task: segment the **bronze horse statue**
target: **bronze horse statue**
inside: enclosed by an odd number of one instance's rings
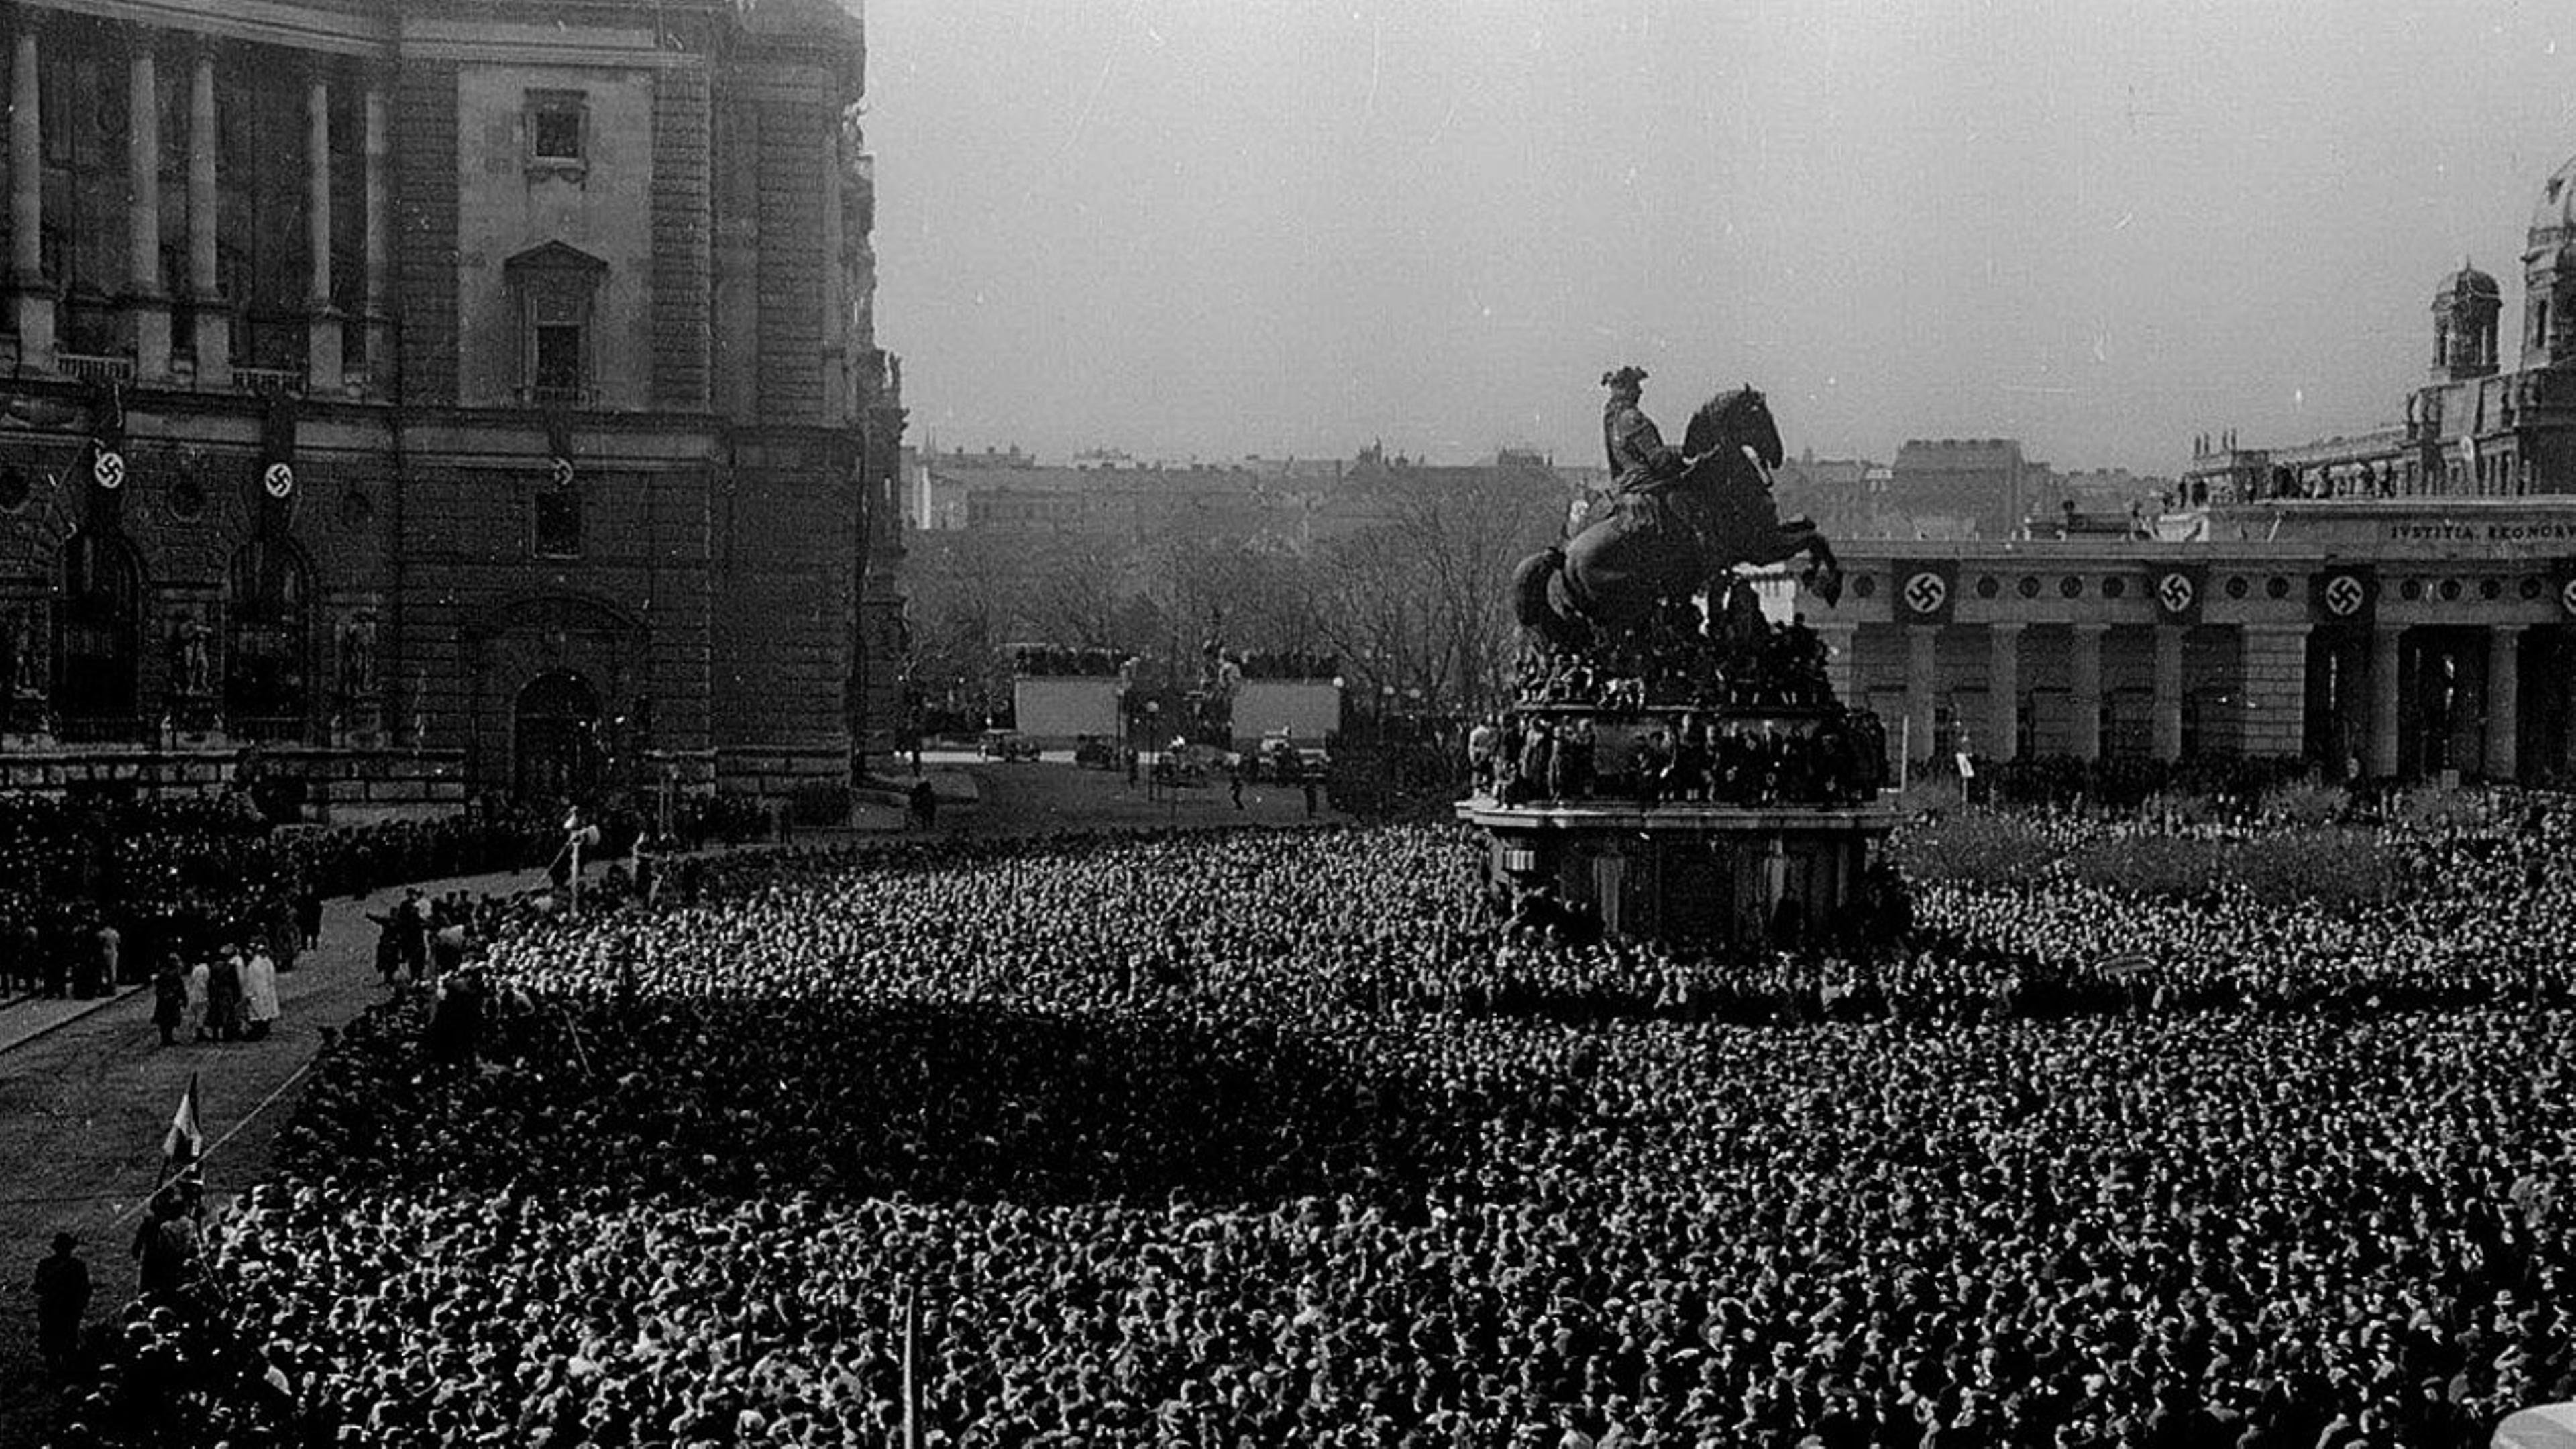
[[[1782,441],[1764,395],[1750,386],[1716,395],[1695,412],[1684,435],[1684,470],[1670,478],[1630,482],[1591,506],[1566,542],[1524,559],[1515,572],[1513,591],[1518,621],[1556,646],[1582,647],[1597,629],[1618,629],[1641,623],[1664,598],[1691,598],[1737,564],[1768,565],[1806,554],[1811,564],[1802,577],[1830,607],[1840,598],[1842,574],[1829,543],[1807,519],[1780,519],[1768,477],[1785,459]]]

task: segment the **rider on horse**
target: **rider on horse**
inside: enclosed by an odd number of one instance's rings
[[[1812,562],[1804,578],[1828,605],[1839,600],[1842,579],[1829,545],[1806,519],[1781,520],[1771,493],[1769,470],[1782,462],[1778,428],[1761,393],[1748,385],[1714,397],[1695,413],[1680,450],[1669,446],[1640,406],[1644,370],[1625,365],[1602,376],[1611,393],[1602,419],[1605,452],[1614,483],[1612,495],[1575,520],[1564,543],[1523,559],[1513,578],[1514,607],[1520,621],[1560,647],[1581,646],[1596,626],[1631,627],[1648,616],[1660,599],[1686,598],[1707,588],[1711,579],[1739,564],[1769,565],[1806,553]]]
[[[1602,383],[1611,390],[1603,415],[1603,436],[1608,465],[1619,493],[1650,492],[1678,481],[1687,468],[1688,459],[1664,442],[1657,427],[1640,407],[1642,383],[1649,375],[1641,368],[1629,364],[1603,375]]]

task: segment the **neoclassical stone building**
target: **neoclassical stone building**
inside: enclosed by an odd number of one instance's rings
[[[22,0],[5,8],[7,305],[0,307],[0,786],[192,788],[239,768],[304,779],[329,808],[409,806],[483,791],[542,798],[653,778],[765,796],[844,782],[899,700],[900,600],[893,588],[900,373],[873,339],[872,173],[857,121],[866,53],[856,9],[822,0]]]
[[[2576,776],[2576,160],[2546,180],[2523,252],[2525,300],[2515,340],[2503,341],[2504,295],[2493,277],[2468,266],[2442,281],[2433,299],[2431,374],[2407,396],[2402,424],[2289,448],[2242,448],[2228,433],[2199,437],[2175,507],[2148,541],[2106,539],[1854,547],[1855,585],[1838,610],[1809,609],[1833,650],[1838,687],[1888,720],[1892,743],[1922,761],[1966,749],[1993,760],[2028,755],[2181,757],[2197,753],[2308,758],[2333,773],[2374,777],[2565,778]]]

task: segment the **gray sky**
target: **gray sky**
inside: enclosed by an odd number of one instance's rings
[[[2518,251],[2543,178],[2576,151],[2576,5],[2485,0],[1921,0],[871,0],[869,141],[878,158],[879,341],[904,356],[913,441],[1166,456],[1346,455],[1370,440],[1441,459],[1536,445],[1574,462],[1597,453],[1598,375],[1623,360],[1649,367],[1648,407],[1672,431],[1706,392],[1748,380],[1770,392],[1790,448],[1887,459],[1907,436],[2015,436],[2056,464],[2176,472],[2195,432],[2235,426],[2246,443],[2302,441],[2392,421],[2429,360],[2431,291],[2465,253],[2504,282],[2509,330],[2522,305]]]

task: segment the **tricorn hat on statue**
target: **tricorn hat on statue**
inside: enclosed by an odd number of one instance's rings
[[[1648,375],[1645,369],[1632,365],[1624,365],[1602,375],[1601,383],[1607,388],[1632,387],[1647,379]]]

